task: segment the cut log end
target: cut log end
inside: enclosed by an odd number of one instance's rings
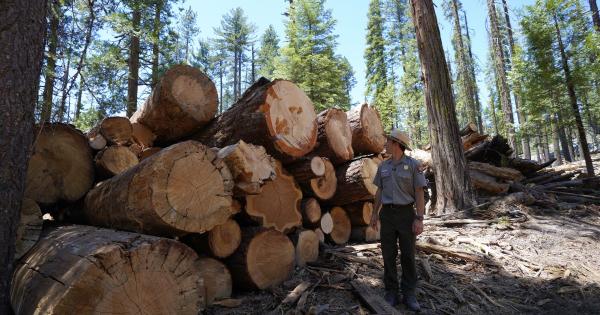
[[[310,230],[299,230],[293,237],[293,241],[295,245],[295,253],[296,265],[300,267],[305,266],[307,262],[313,262],[318,259],[319,251],[319,239],[317,235],[314,231]]]
[[[243,194],[258,194],[265,181],[275,178],[274,159],[268,155],[263,147],[245,143],[242,139],[238,143],[225,147],[218,151],[218,157],[224,160],[231,172],[237,187]]]
[[[330,234],[333,230],[334,226],[334,222],[332,216],[329,212],[322,214],[322,216],[320,222],[320,228],[323,234]]]
[[[345,206],[346,211],[350,219],[353,226],[364,226],[369,225],[371,218],[373,210],[373,202],[359,202]]]
[[[108,117],[104,118],[100,124],[100,132],[108,142],[109,144],[124,145],[129,144],[132,137],[132,127],[131,123],[128,118],[124,117]]]
[[[327,200],[333,197],[336,192],[337,186],[337,179],[334,167],[332,163],[327,159],[324,160],[325,166],[325,172],[324,176],[316,178],[310,180],[310,187],[313,194],[317,197],[322,200]]]
[[[386,140],[383,128],[379,114],[376,109],[366,104],[366,103],[348,112],[348,119],[352,133],[352,146],[356,154],[379,153],[383,151]]]
[[[149,128],[144,125],[140,123],[135,122],[131,124],[132,126],[132,140],[139,145],[144,149],[152,147],[153,143],[156,138],[156,136]]]
[[[221,258],[225,258],[231,255],[238,247],[241,241],[241,229],[236,221],[229,219],[224,224],[218,225],[208,232],[208,243],[211,253],[216,257]]]
[[[318,139],[319,145],[315,150],[316,154],[327,157],[335,164],[340,164],[353,158],[354,154],[352,146],[352,133],[349,126],[346,113],[340,109],[330,108],[318,114]]]
[[[231,297],[232,289],[232,282],[231,275],[227,267],[221,262],[215,259],[206,257],[203,257],[198,260],[197,264],[200,271],[200,276],[204,281],[206,305],[211,305],[216,300],[226,299]]]
[[[16,241],[15,260],[21,258],[30,249],[34,246],[40,237],[43,223],[42,213],[36,202],[28,198],[25,198],[22,203],[21,210],[21,214],[18,228],[17,229]]]
[[[321,215],[322,215],[321,208],[317,200],[313,198],[303,199],[301,206],[302,212],[303,222],[305,226],[313,226],[317,225],[320,221]]]
[[[351,232],[351,223],[349,218],[345,210],[341,207],[333,207],[330,212],[333,223],[333,228],[330,234],[328,234],[329,239],[335,244],[340,245],[347,243],[350,238]]]
[[[378,241],[380,238],[380,232],[379,234],[380,229],[378,230],[373,229],[371,226],[359,226],[357,227],[352,227],[350,239],[357,242],[371,242]]]
[[[98,172],[98,174],[106,178],[119,174],[138,164],[138,158],[128,147],[122,146],[110,146],[97,154],[95,161]]]

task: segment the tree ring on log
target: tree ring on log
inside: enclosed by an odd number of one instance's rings
[[[282,233],[272,230],[266,230],[252,239],[249,245],[247,259],[248,272],[253,282],[258,289],[264,289],[282,282],[287,278],[294,265],[295,257],[295,249],[291,241]],[[279,246],[272,246],[272,244],[282,244]]]
[[[211,81],[205,75],[193,77],[188,75],[179,75],[173,82],[171,86],[171,94],[174,99],[175,103],[179,105],[183,111],[193,117],[196,121],[203,122],[207,121],[213,118],[216,112],[215,100],[216,90],[208,89],[205,87],[210,86],[208,81]],[[198,110],[198,108],[205,108],[211,110]],[[199,82],[201,79],[208,82]],[[206,95],[207,90],[210,95]]]

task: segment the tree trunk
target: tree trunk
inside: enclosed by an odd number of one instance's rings
[[[70,108],[67,108],[66,101],[70,91],[68,88],[69,77],[69,73],[72,55],[68,48],[66,49],[67,59],[66,66],[64,66],[61,90],[61,97],[57,113],[56,114],[57,119],[55,120],[58,122],[63,122],[65,121],[64,117],[66,112],[67,117],[66,122],[70,121]]]
[[[231,275],[227,267],[220,261],[212,258],[204,257],[199,258],[197,265],[200,272],[200,276],[204,281],[206,306],[209,306],[216,300],[226,299],[231,297],[232,289],[232,280]]]
[[[379,113],[375,108],[365,103],[360,106],[354,108],[347,112],[347,117],[348,123],[352,132],[352,147],[355,155],[375,153],[377,154],[383,151],[386,140]]]
[[[317,123],[313,104],[303,91],[289,81],[283,80],[271,81],[261,78],[245,92],[243,96],[228,110],[209,123],[207,127],[190,137],[210,146],[222,147],[242,140],[265,147],[268,153],[285,164],[292,162],[312,151],[316,144],[317,134]]]
[[[107,179],[124,172],[138,164],[139,161],[137,155],[125,146],[110,146],[97,153],[95,158],[96,174],[97,179]]]
[[[596,32],[600,33],[600,15],[596,1],[597,0],[589,0],[589,3],[592,14],[592,18],[594,26],[595,26]]]
[[[553,16],[557,36],[564,74],[571,106],[575,119],[582,155],[585,161],[587,172],[589,176],[594,176],[594,170],[590,153],[581,116],[578,107],[574,84],[572,80],[567,57],[563,43],[561,34],[556,14],[554,11]]]
[[[156,1],[155,5],[152,35],[152,54],[151,77],[151,82],[150,87],[153,89],[158,82],[159,78],[159,68],[160,46],[160,40],[161,18],[161,12],[164,5],[163,0],[158,0],[160,1]]]
[[[308,227],[319,227],[321,219],[322,213],[320,205],[318,201],[314,198],[308,198],[302,200],[301,205],[301,209],[303,222],[303,226]]]
[[[200,254],[209,255],[222,259],[231,255],[238,247],[241,241],[241,229],[237,222],[229,218],[225,223],[216,226],[206,233],[202,234],[190,234],[182,238],[182,241]]]
[[[58,31],[60,20],[60,1],[56,0],[53,0],[48,10],[49,20],[50,20],[49,29],[48,42],[47,63],[45,71],[45,75],[43,97],[40,119],[41,122],[50,122],[52,111],[56,65],[58,41]]]
[[[333,222],[333,227],[332,232],[326,235],[326,239],[333,243],[337,245],[342,245],[348,242],[350,238],[351,230],[351,222],[344,208],[338,206],[334,206],[329,212],[332,218]]]
[[[42,232],[43,221],[41,209],[36,202],[28,198],[24,198],[21,206],[20,219],[16,234],[16,243],[15,260],[19,259],[31,249],[38,241]]]
[[[225,261],[232,275],[234,287],[240,289],[264,289],[276,286],[287,280],[293,270],[295,258],[295,249],[293,244],[287,236],[277,230],[255,227],[242,229],[242,242],[236,252]]]
[[[131,313],[196,314],[204,308],[205,289],[201,276],[197,255],[188,247],[178,242],[169,239],[86,226],[63,226],[53,230],[44,236],[16,268],[11,293],[12,306],[16,314],[66,314],[70,313],[85,314],[96,314],[110,312]]]
[[[91,151],[87,140],[83,134],[69,125],[58,124],[45,124],[42,128],[38,126],[33,134],[37,135],[27,171],[27,177],[25,195],[43,205],[50,205],[62,201],[71,202],[81,199],[90,189],[94,181],[94,169]]]
[[[359,202],[351,204],[345,206],[345,209],[350,219],[352,226],[365,226],[370,224],[370,222],[373,210],[373,202]]]
[[[481,106],[478,92],[476,76],[475,71],[475,61],[473,57],[471,46],[472,42],[470,37],[468,25],[468,21],[465,13],[463,10],[463,16],[465,21],[465,25],[467,41],[468,52],[469,58],[469,63],[470,79],[472,83],[474,88],[475,98],[477,113],[477,122],[478,132],[482,134],[486,132],[485,131],[483,125],[482,110]]]
[[[176,236],[188,233],[202,233],[210,230],[215,226],[224,223],[232,215],[231,202],[233,183],[230,172],[216,156],[214,152],[203,145],[193,141],[186,141],[167,148],[141,162],[136,166],[121,174],[103,182],[87,194],[83,211],[87,221],[95,225],[103,226],[156,235]]]
[[[256,195],[247,195],[245,211],[251,218],[266,228],[272,227],[278,231],[285,233],[290,232],[293,228],[301,226],[302,216],[300,213],[300,204],[302,197],[302,192],[295,182],[294,178],[290,175],[281,167],[280,163],[276,163],[275,170],[276,174],[274,179],[268,182],[262,187],[262,191]]]
[[[265,182],[274,179],[276,173],[275,168],[275,160],[267,154],[263,147],[245,143],[242,139],[239,142],[221,149],[217,154],[218,158],[223,160],[232,174],[235,184],[234,195],[240,196],[244,196],[248,194],[259,194]]]
[[[148,98],[141,109],[130,118],[131,122],[142,123],[152,131],[157,137],[156,141],[162,144],[168,144],[194,132],[214,118],[217,108],[217,93],[214,83],[203,73],[199,70],[190,66],[182,65],[177,65],[172,67],[165,73]]]
[[[567,136],[565,130],[564,123],[561,116],[558,112],[554,113],[558,126],[558,131],[562,150],[562,154],[563,154],[566,162],[572,162],[573,158],[572,151],[569,146],[572,142],[567,140]]]
[[[139,3],[134,3],[134,8],[132,8],[132,28],[130,36],[130,41],[128,65],[128,79],[127,102],[126,116],[130,118],[137,109],[137,96],[138,90],[139,68],[140,42],[139,36],[140,34],[141,10]]]
[[[353,158],[354,154],[352,146],[352,132],[348,123],[346,113],[339,109],[335,108],[331,108],[321,112],[317,116],[318,130],[318,134],[317,138],[318,146],[314,149],[313,154],[328,158],[332,164],[337,165],[341,164]]]
[[[439,212],[450,213],[471,207],[473,200],[473,193],[469,177],[466,171],[466,163],[459,134],[459,129],[455,114],[455,104],[451,89],[450,80],[444,55],[435,12],[431,0],[411,0],[412,8],[412,16],[415,27],[422,73],[425,87],[425,101],[428,113],[428,122],[431,140],[434,169],[437,192],[437,201],[436,208]]]
[[[312,230],[300,229],[290,235],[290,238],[295,247],[295,258],[296,266],[300,267],[304,267],[307,262],[314,262],[318,259],[319,253],[319,239],[317,234]]]
[[[378,167],[379,161],[368,157],[365,157],[340,166],[336,171],[337,181],[337,187],[335,195],[330,199],[326,203],[337,205],[345,205],[360,201],[369,201],[374,198],[377,188],[373,183]]]
[[[558,122],[555,115],[551,115],[553,116],[550,118],[552,126],[553,142],[553,146],[554,156],[557,160],[556,164],[558,165],[562,165],[563,161],[562,156],[560,150],[560,144],[558,128]]]

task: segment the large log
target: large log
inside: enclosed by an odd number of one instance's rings
[[[320,205],[318,201],[314,198],[302,199],[301,206],[302,219],[304,227],[319,227],[322,214]]]
[[[205,289],[205,299],[207,307],[210,305],[216,300],[226,299],[231,297],[232,289],[232,282],[231,275],[227,267],[221,262],[215,259],[206,257],[201,257],[198,261],[198,268],[200,271],[200,276],[203,280]]]
[[[369,225],[373,210],[373,202],[359,202],[343,206],[347,213],[353,226],[364,226]]]
[[[113,145],[115,146],[110,146],[99,152],[97,154],[94,161],[96,165],[97,177],[104,179],[112,177],[123,172],[139,163],[138,158],[132,150],[124,146]]]
[[[156,142],[167,143],[179,139],[194,132],[211,120],[217,111],[218,98],[215,86],[208,76],[197,69],[186,65],[176,65],[167,70],[155,87],[144,104],[130,119],[132,123],[141,123],[150,129],[156,136]]]
[[[25,196],[43,205],[53,204],[59,201],[73,202],[83,197],[90,189],[94,181],[94,166],[90,148],[87,140],[81,132],[66,124],[43,124],[42,127],[37,127],[35,132],[37,137],[34,143],[33,152],[28,164]]]
[[[474,188],[486,191],[493,194],[499,194],[506,193],[510,186],[509,184],[500,182],[494,177],[483,173],[476,170],[469,170],[469,174],[471,178]]]
[[[378,166],[378,160],[367,157],[355,160],[350,163],[345,164],[341,166],[336,170],[337,182],[338,183],[336,193],[327,203],[338,205],[344,205],[360,201],[368,201],[373,199],[378,188],[373,184],[373,180],[376,174]]]
[[[348,242],[350,238],[351,232],[351,223],[349,218],[344,208],[336,206],[332,208],[329,212],[332,218],[333,222],[333,229],[330,233],[326,235],[326,239],[327,239],[337,245],[342,245]]]
[[[302,220],[302,216],[300,213],[300,204],[302,197],[302,192],[295,182],[294,178],[287,173],[278,162],[275,165],[276,176],[273,180],[268,182],[262,187],[262,191],[256,195],[247,195],[245,211],[248,216],[264,227],[272,227],[281,232],[286,233],[290,232],[295,227],[301,226]]]
[[[218,160],[214,152],[196,141],[186,141],[164,149],[129,170],[101,183],[89,192],[85,199],[84,214],[86,220],[92,224],[150,234],[175,236],[190,233],[202,233],[210,230],[215,226],[224,223],[234,213],[231,207],[233,182],[229,171],[222,161]]]
[[[137,122],[135,122],[131,124],[132,126],[132,141],[137,144],[143,149],[152,147],[156,138],[156,136],[149,128],[142,124]]]
[[[383,128],[379,114],[375,108],[365,103],[358,107],[351,109],[347,114],[348,121],[350,128],[352,131],[352,145],[355,155],[374,153],[379,153],[383,151],[386,140]]]
[[[239,100],[229,109],[215,119],[205,128],[191,137],[212,147],[222,147],[233,144],[240,140],[263,146],[269,154],[286,164],[303,156],[312,151],[316,144],[317,132],[316,116],[313,104],[303,91],[290,81],[282,80],[270,81],[262,77],[247,90]]]
[[[295,250],[294,246],[288,237],[279,231],[257,227],[247,228],[242,230],[242,242],[240,246],[233,255],[226,259],[226,263],[232,275],[234,287],[247,290],[262,289],[276,286],[288,279],[294,267],[295,255]]]
[[[296,266],[303,267],[305,266],[307,262],[314,262],[318,259],[319,253],[319,238],[317,234],[312,230],[308,230],[300,229],[291,234],[290,238],[295,247],[295,258]]]
[[[290,165],[287,165],[286,168],[294,177],[298,183],[309,183],[311,179],[320,177],[325,175],[326,167],[326,161],[328,160],[318,156],[312,156],[314,157],[303,159]]]
[[[497,167],[490,164],[470,161],[468,164],[469,169],[478,171],[485,174],[498,178],[508,180],[519,181],[525,178],[522,173],[517,170],[512,168],[502,167]]]
[[[131,142],[132,134],[132,125],[128,118],[124,117],[106,117],[95,127],[88,133],[88,137],[92,140],[92,136],[100,133],[108,144],[119,145],[126,145]]]
[[[241,230],[237,222],[229,218],[225,223],[216,226],[206,233],[202,234],[190,234],[182,238],[183,242],[195,250],[200,254],[213,256],[219,258],[225,258],[231,255],[238,247],[241,241]]]
[[[268,155],[263,147],[245,143],[242,139],[237,143],[226,147],[219,150],[217,156],[225,162],[233,176],[235,183],[235,187],[234,194],[242,196],[248,194],[256,194],[260,193],[263,185],[267,180],[272,180],[275,176],[274,159]]]
[[[198,264],[198,256],[188,247],[174,240],[138,234],[85,226],[63,226],[51,231],[38,242],[16,267],[11,288],[11,303],[15,314],[148,314],[196,314],[204,308],[204,299],[205,291]]]
[[[322,176],[313,178],[307,181],[300,181],[299,183],[303,190],[307,196],[312,196],[316,197],[321,200],[327,200],[331,198],[335,194],[337,187],[337,179],[335,169],[332,163],[328,159],[324,158],[323,160],[324,166],[324,175]]]
[[[141,153],[139,155],[139,160],[141,161],[161,151],[163,149],[159,147],[151,147],[149,148],[143,149]]]
[[[20,219],[16,234],[16,246],[14,258],[16,261],[20,258],[36,244],[41,235],[43,222],[42,213],[36,202],[28,198],[25,198],[22,203],[20,215]]]
[[[336,108],[331,108],[321,112],[317,115],[318,131],[318,135],[317,140],[318,144],[313,153],[318,156],[322,156],[327,158],[335,165],[343,163],[353,158],[354,154],[352,146],[352,133],[349,126],[345,112]]]

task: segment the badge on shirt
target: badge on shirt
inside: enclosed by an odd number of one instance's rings
[[[404,165],[404,170],[408,170],[409,168],[409,166],[408,165]]]

